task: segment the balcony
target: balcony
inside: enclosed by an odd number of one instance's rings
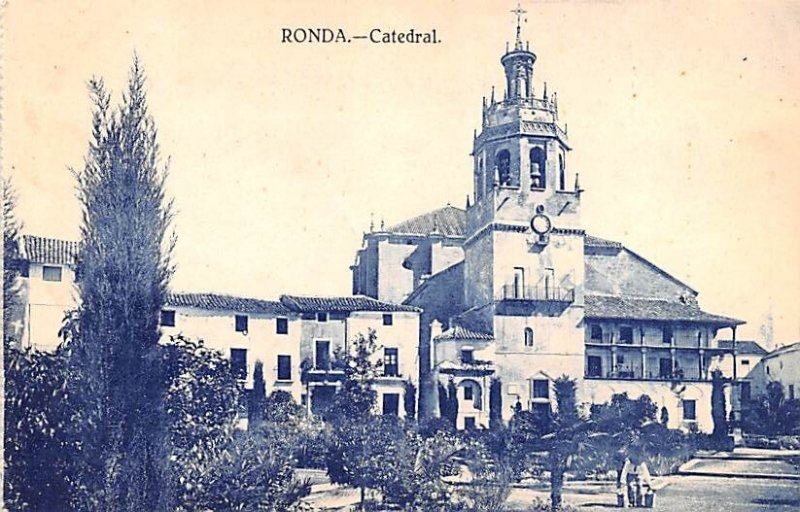
[[[588,380],[612,380],[635,381],[676,382],[711,382],[711,372],[707,370],[705,375],[700,375],[697,370],[685,372],[681,370],[670,372],[649,371],[643,375],[641,369],[637,369],[633,370],[621,369],[615,371],[603,372],[592,371],[586,370],[584,378]]]
[[[497,298],[499,300],[537,302],[549,302],[567,304],[573,303],[575,298],[575,290],[571,289],[559,287],[533,286],[520,286],[512,284],[503,285]]]

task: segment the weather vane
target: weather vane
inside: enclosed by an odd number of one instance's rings
[[[521,40],[521,27],[522,15],[527,14],[527,11],[523,10],[519,1],[516,8],[510,12],[516,15],[517,22],[516,23],[516,40],[515,49],[522,49]]]

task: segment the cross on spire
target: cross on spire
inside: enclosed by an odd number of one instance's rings
[[[522,15],[527,14],[527,11],[523,10],[519,1],[517,7],[509,12],[516,15],[516,35],[515,50],[522,50],[523,48],[521,38],[521,29]]]

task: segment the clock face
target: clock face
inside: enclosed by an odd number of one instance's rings
[[[537,214],[532,218],[530,223],[532,230],[536,233],[541,235],[551,232],[552,224],[548,216],[543,214]]]

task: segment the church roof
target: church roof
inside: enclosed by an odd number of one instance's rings
[[[435,232],[448,237],[464,237],[466,229],[466,214],[464,210],[449,205],[417,216],[385,229],[385,231],[394,234],[402,234],[427,235]]]
[[[769,352],[756,342],[748,340],[736,340],[736,349],[738,354],[766,355]],[[733,340],[718,340],[718,348],[733,350]]]
[[[743,324],[743,321],[718,315],[707,313],[689,304],[661,299],[619,296],[585,295],[585,317],[590,318],[606,318],[632,320],[672,321],[714,324],[722,326],[730,326]]]
[[[286,315],[291,312],[281,302],[239,297],[229,295],[209,293],[173,293],[168,295],[165,305],[175,307],[190,307],[207,310],[223,310],[255,314]]]
[[[297,312],[329,312],[333,311],[340,312],[368,311],[389,312],[420,312],[421,310],[413,306],[397,304],[381,301],[365,296],[321,297],[307,297],[282,295],[279,300],[289,310]]]
[[[74,241],[63,240],[30,235],[22,235],[19,246],[20,252],[20,259],[31,262],[48,264],[65,265],[72,265],[76,264],[79,248],[79,243]]]
[[[585,247],[604,248],[611,248],[620,249],[624,246],[619,242],[613,241],[601,238],[586,234],[584,237],[584,241]]]
[[[796,342],[791,344],[780,347],[776,349],[764,356],[764,359],[771,358],[783,355],[787,353],[796,351],[800,351],[800,342]]]

